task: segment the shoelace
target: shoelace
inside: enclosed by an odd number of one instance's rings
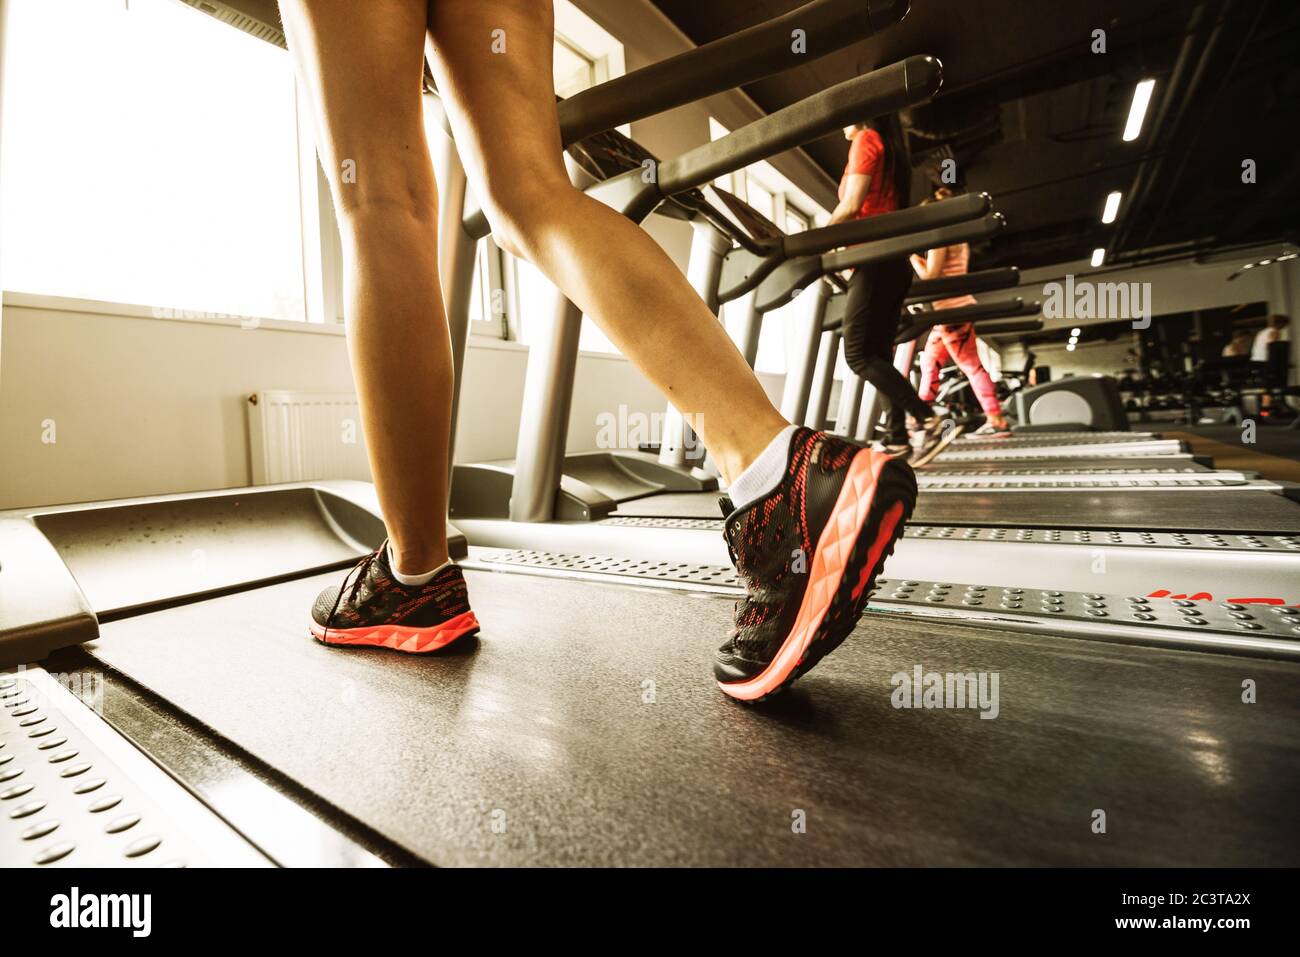
[[[348,595],[349,602],[354,601],[361,585],[371,565],[387,547],[388,543],[386,538],[379,548],[359,561],[348,573],[339,589],[330,613],[327,618],[324,630],[324,637],[328,638],[328,632],[343,597],[344,591],[348,589],[348,578],[355,574],[355,578],[352,582]]]

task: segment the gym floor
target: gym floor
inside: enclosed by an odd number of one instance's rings
[[[1244,443],[1242,429],[1237,425],[1183,426],[1177,431],[1163,432],[1167,437],[1183,439],[1188,442],[1195,454],[1212,456],[1217,468],[1256,471],[1264,478],[1279,481],[1300,481],[1300,429],[1291,429],[1286,424],[1276,425],[1259,425],[1255,432],[1253,445]]]

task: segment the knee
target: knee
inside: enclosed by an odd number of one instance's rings
[[[582,197],[567,179],[556,180],[525,174],[517,175],[506,184],[490,184],[483,202],[483,209],[496,244],[513,256],[536,264],[543,243],[556,224],[562,221],[566,211]]]
[[[866,359],[860,350],[851,346],[846,338],[845,343],[844,355],[846,363],[854,374],[861,378],[867,378],[866,365]]]
[[[844,340],[844,354],[846,363],[853,372],[860,377],[870,379],[878,371],[877,367],[878,359],[857,335],[851,338],[846,336]]]
[[[437,189],[431,170],[403,169],[399,167],[390,167],[377,175],[350,175],[346,168],[333,178],[332,189],[339,218],[342,224],[360,225],[378,215],[388,221],[396,216],[436,228],[438,209]]]

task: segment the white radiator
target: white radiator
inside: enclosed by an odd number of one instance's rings
[[[353,393],[320,393],[286,390],[264,390],[248,398],[252,484],[258,485],[321,479],[370,479],[357,398]]]

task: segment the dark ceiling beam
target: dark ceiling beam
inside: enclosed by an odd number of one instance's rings
[[[1143,133],[1146,143],[1158,143],[1176,136],[1189,104],[1202,80],[1206,66],[1222,34],[1225,17],[1232,0],[1224,0],[1213,23],[1209,22],[1208,3],[1201,4],[1192,13],[1183,44],[1167,84],[1161,92],[1156,114]],[[1164,167],[1167,151],[1153,154],[1139,166],[1129,189],[1110,246],[1115,253],[1121,252],[1127,248],[1132,225],[1137,221],[1137,212],[1145,206],[1148,193]]]
[[[1240,204],[1222,229],[1217,232],[1216,239],[1228,244],[1252,241],[1259,237],[1252,235],[1258,227],[1267,225],[1270,217],[1277,216],[1283,211],[1291,208],[1287,193],[1295,189],[1295,182],[1291,176],[1271,176],[1252,202]],[[1286,239],[1293,239],[1296,235],[1300,225],[1292,218],[1285,235]]]
[[[1220,66],[1215,73],[1217,85],[1207,101],[1197,104],[1195,123],[1189,124],[1190,132],[1186,134],[1180,125],[1175,134],[1180,148],[1170,156],[1178,156],[1177,163],[1172,176],[1165,177],[1161,182],[1162,191],[1161,202],[1155,215],[1147,217],[1146,228],[1143,234],[1143,245],[1148,245],[1156,231],[1163,223],[1165,215],[1176,196],[1189,162],[1209,125],[1205,118],[1212,116],[1224,92],[1229,86],[1257,31],[1270,9],[1270,0],[1262,0],[1255,8],[1255,16],[1243,39],[1235,41],[1236,50],[1226,68]],[[1224,21],[1220,20],[1216,27],[1216,37],[1218,28]],[[1225,9],[1224,18],[1229,14]]]
[[[1155,39],[1144,37],[1114,47],[1104,56],[1080,50],[1077,44],[1019,64],[1012,68],[960,85],[948,83],[934,103],[937,107],[947,100],[959,100],[966,97],[1003,100],[1024,98],[1078,83],[1113,75],[1121,70],[1130,70],[1133,74],[1164,73],[1164,69],[1150,67],[1151,63],[1170,63],[1179,41],[1177,36]]]

